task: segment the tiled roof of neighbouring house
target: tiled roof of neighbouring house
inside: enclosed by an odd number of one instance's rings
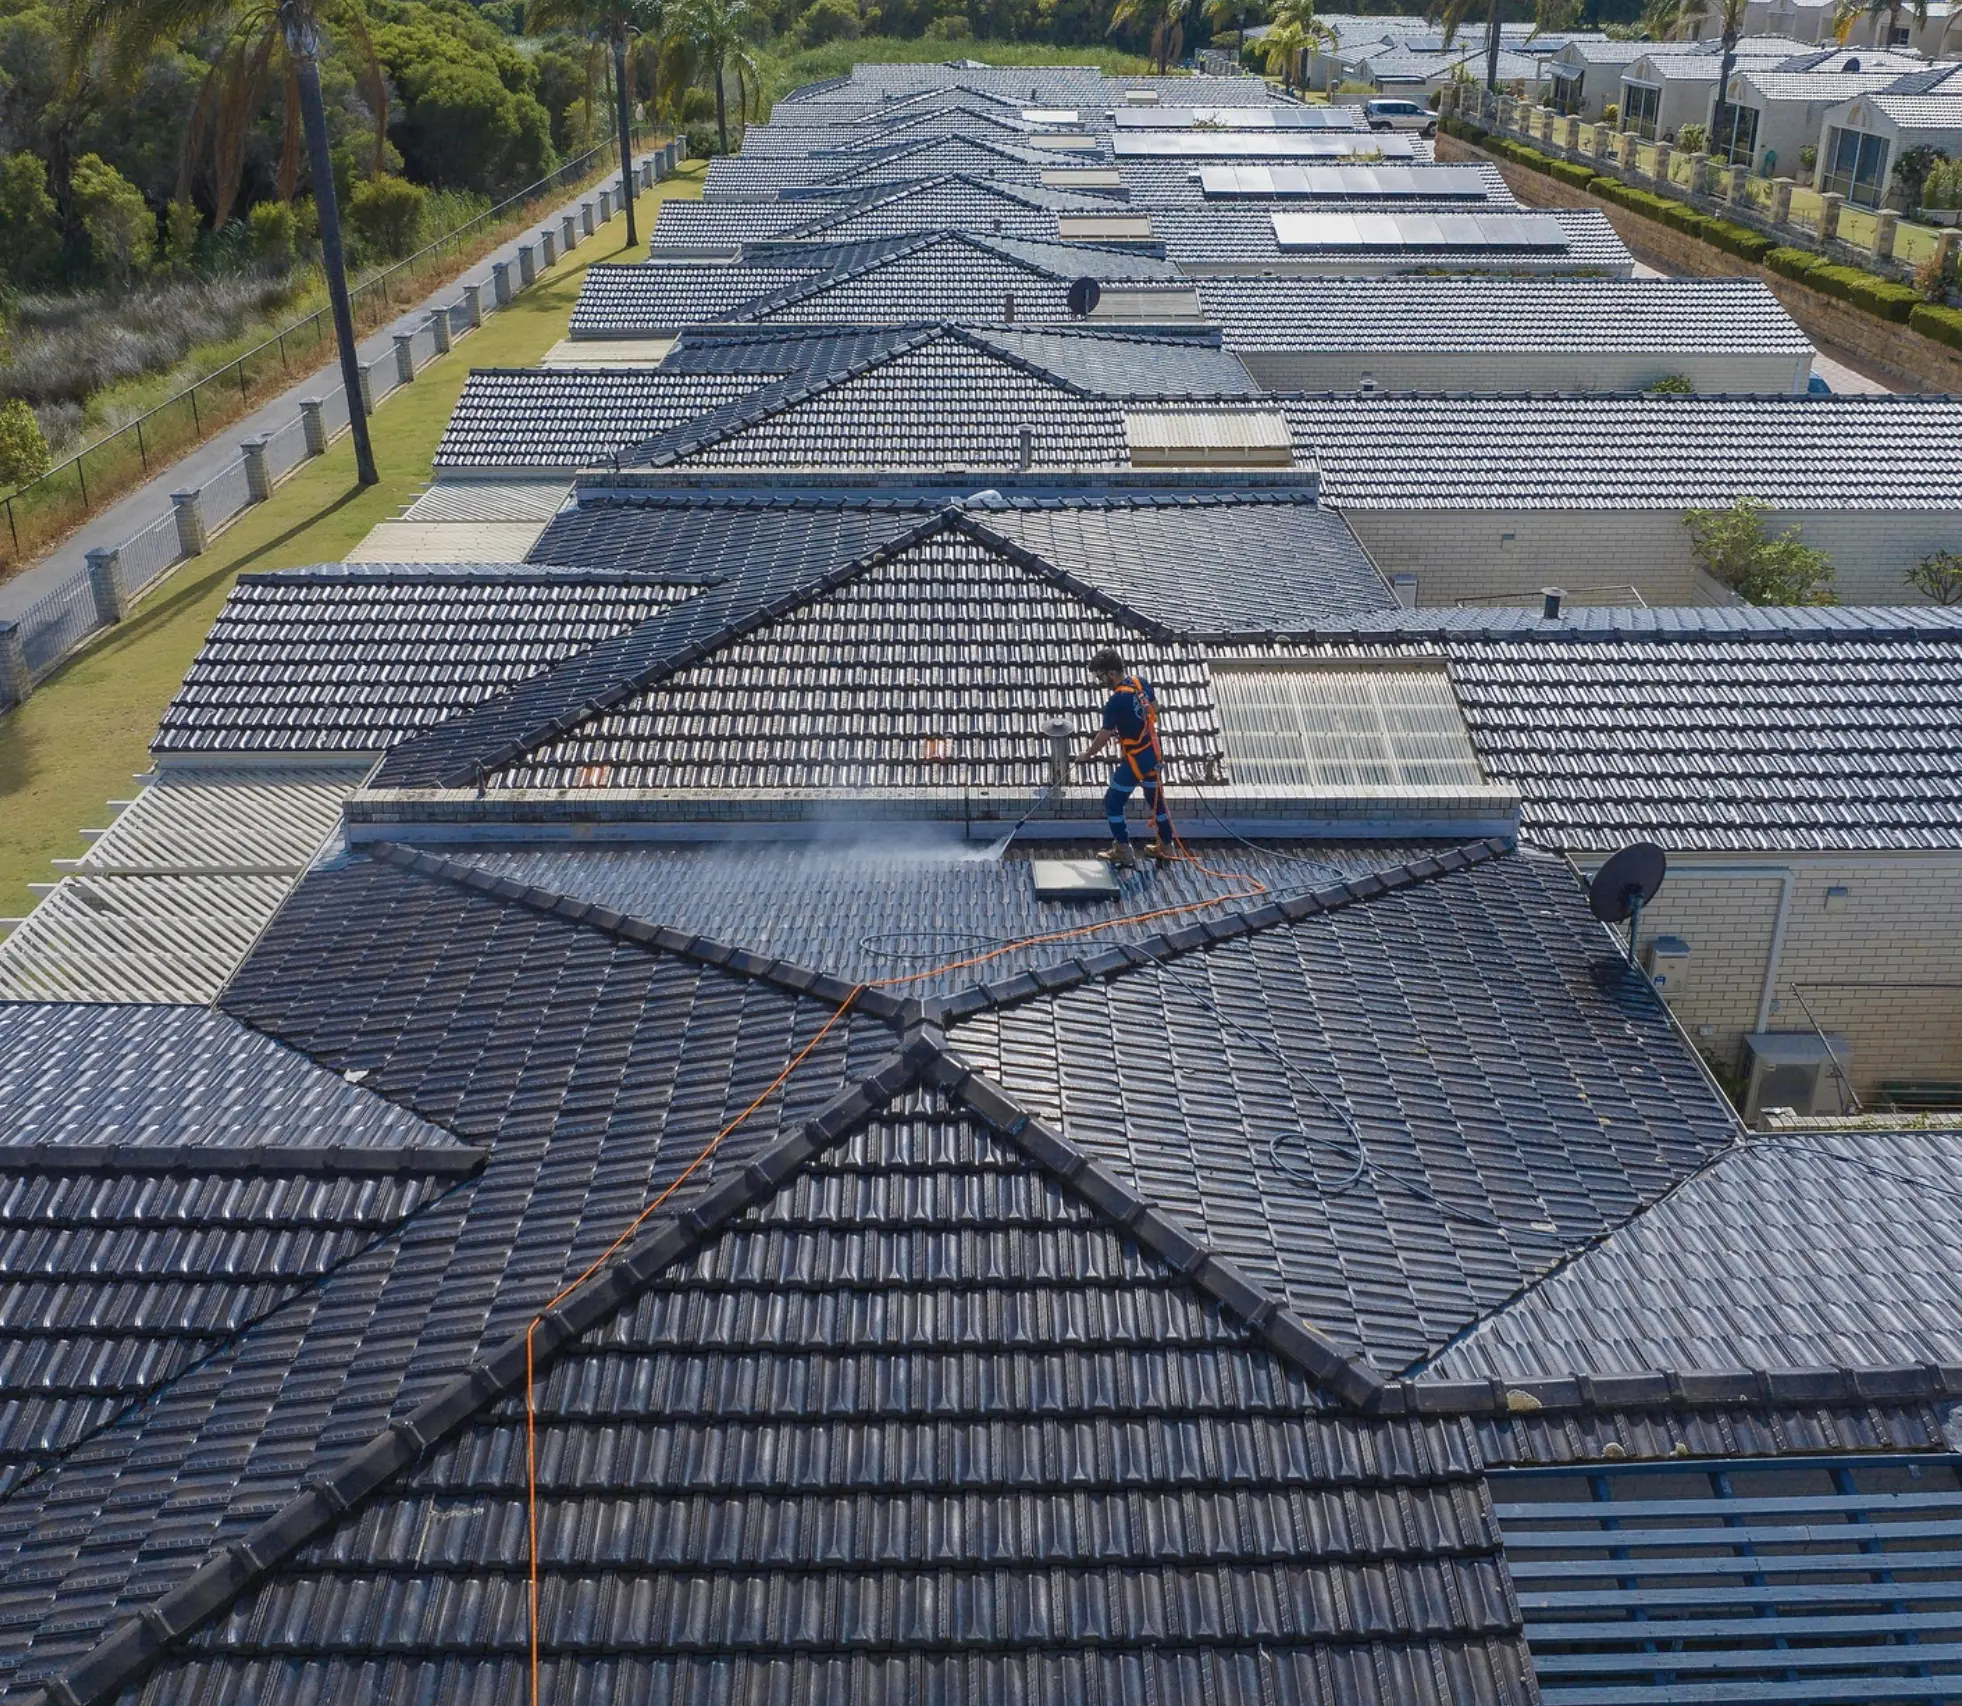
[[[1927,396],[1550,396],[1330,395],[1291,400],[1285,405],[1298,439],[1312,445],[1327,500],[1342,507],[1408,509],[1678,508],[1727,505],[1740,498],[1757,498],[1789,511],[1853,509],[1930,510],[1962,506],[1962,464],[1946,448],[1962,427],[1962,398]]]

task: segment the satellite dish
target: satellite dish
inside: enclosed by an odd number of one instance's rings
[[[1627,921],[1650,902],[1662,886],[1667,867],[1666,853],[1657,845],[1640,841],[1616,853],[1598,870],[1589,887],[1590,908],[1597,918],[1609,924]]]
[[[1089,277],[1080,277],[1070,284],[1067,295],[1067,304],[1072,317],[1083,318],[1093,312],[1101,298],[1101,287],[1096,279]]]

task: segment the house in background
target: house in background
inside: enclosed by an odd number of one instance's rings
[[[1619,128],[1647,140],[1674,140],[1684,124],[1710,124],[1722,61],[1719,43],[1690,41],[1655,45],[1627,65],[1620,75]],[[1737,46],[1737,73],[1790,59],[1801,46],[1782,39],[1758,37],[1742,39]]]
[[[1621,74],[1630,65],[1654,49],[1655,43],[1643,41],[1620,41],[1604,37],[1578,36],[1567,39],[1549,60],[1550,102],[1560,113],[1577,115],[1590,122],[1602,122],[1607,107],[1622,101]]]
[[[1857,205],[1877,207],[1886,200],[1894,167],[1909,148],[1930,147],[1952,158],[1962,156],[1962,68],[1935,67],[1919,78],[1904,78],[1883,92],[1860,94],[1825,111],[1820,124],[1817,188],[1840,194]]]
[[[1822,122],[1828,110],[1861,94],[1882,92],[1912,73],[1927,69],[1909,56],[1882,50],[1839,50],[1739,72],[1731,80],[1727,134],[1714,138],[1711,150],[1766,177],[1809,177],[1800,168],[1800,149],[1820,146]]]

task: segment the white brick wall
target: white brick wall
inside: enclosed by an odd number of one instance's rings
[[[1690,946],[1690,978],[1671,1008],[1694,1040],[1730,1065],[1741,1058],[1742,1037],[1756,1026],[1782,885],[1777,873],[1719,876],[1711,868],[1729,864],[1791,871],[1792,896],[1773,986],[1770,1030],[1811,1030],[1799,994],[1824,1030],[1848,1037],[1855,1089],[1868,1098],[1885,1079],[1962,1079],[1962,853],[1801,855],[1744,852],[1730,855],[1675,854],[1663,890],[1642,918],[1641,944],[1660,934],[1682,937]],[[1828,889],[1848,890],[1838,910],[1827,910]],[[1577,860],[1588,871],[1598,859]]]
[[[1641,391],[1667,376],[1689,377],[1700,394],[1802,392],[1811,364],[1789,355],[1593,354],[1546,352],[1523,354],[1419,351],[1314,349],[1305,351],[1235,350],[1257,383],[1274,392],[1359,390],[1363,373],[1372,373],[1380,390],[1403,391],[1512,392],[1525,391]]]
[[[1356,535],[1386,575],[1416,573],[1419,604],[1448,606],[1462,599],[1508,597],[1534,603],[1541,586],[1589,587],[1634,586],[1648,603],[1708,603],[1712,596],[1692,557],[1689,534],[1678,511],[1620,510],[1417,510],[1350,509],[1342,511]],[[1830,555],[1837,570],[1836,590],[1843,604],[1898,604],[1928,602],[1906,585],[1905,575],[1921,558],[1938,549],[1962,550],[1962,514],[1951,512],[1832,511],[1774,515],[1774,532],[1798,522],[1803,540]],[[1594,595],[1587,602],[1632,602],[1625,597]]]

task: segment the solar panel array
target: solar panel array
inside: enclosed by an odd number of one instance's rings
[[[1426,250],[1469,249],[1562,251],[1569,245],[1565,231],[1555,216],[1538,213],[1288,213],[1272,214],[1275,239],[1281,250],[1349,251],[1379,249]]]
[[[1478,167],[1458,165],[1309,165],[1305,166],[1263,165],[1208,166],[1201,171],[1201,185],[1206,199],[1292,198],[1301,199],[1407,199],[1488,201],[1489,182]]]
[[[1315,159],[1412,160],[1419,156],[1410,136],[1359,132],[1174,130],[1116,131],[1110,140],[1115,159],[1179,158],[1184,159]]]

